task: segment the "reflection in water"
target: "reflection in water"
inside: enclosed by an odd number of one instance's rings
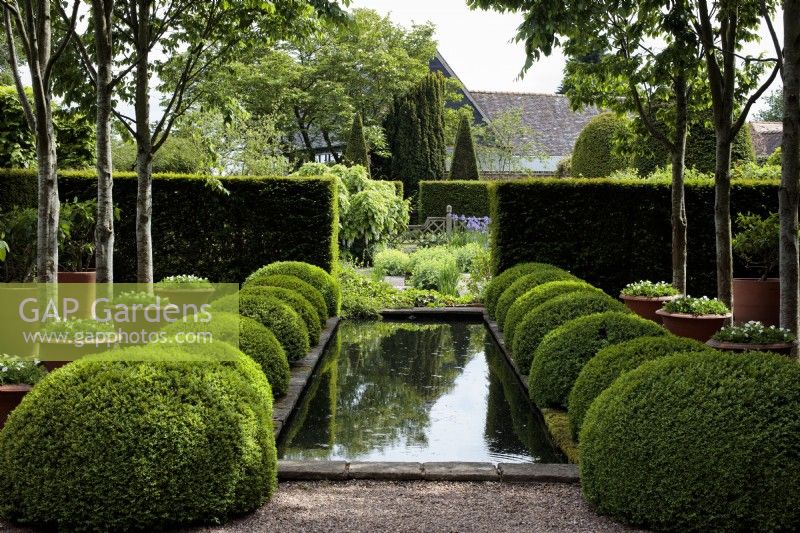
[[[559,462],[563,459],[553,448],[538,417],[499,350],[482,324],[449,323],[362,322],[342,324],[279,443],[279,453],[283,459],[323,459],[421,461]]]

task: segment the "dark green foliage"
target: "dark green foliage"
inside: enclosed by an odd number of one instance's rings
[[[293,290],[299,293],[312,304],[323,324],[323,326],[328,317],[328,312],[326,303],[321,292],[308,283],[293,275],[271,275],[269,276],[259,277],[249,282],[247,286],[267,286],[280,287]]]
[[[570,393],[568,401],[568,410],[573,438],[577,440],[585,415],[593,401],[621,375],[634,369],[647,361],[681,352],[697,352],[710,351],[709,347],[691,339],[672,336],[659,336],[657,337],[643,337],[607,347],[599,351],[581,370]]]
[[[0,86],[0,168],[24,168],[35,167],[36,159],[35,137],[29,128],[15,88],[11,86]],[[66,110],[55,108],[53,114],[54,126],[56,137],[59,169],[80,169],[92,166],[95,160],[95,133],[93,121],[84,115]]]
[[[620,377],[594,401],[587,414],[581,434],[581,479],[584,495],[594,508],[619,520],[657,530],[684,531],[796,531],[800,526],[800,456],[797,452],[800,447],[800,367],[793,361],[773,355],[755,354],[693,353],[680,354],[651,361]]]
[[[289,289],[279,287],[248,285],[241,290],[240,295],[251,294],[261,296],[273,297],[289,305],[302,319],[308,333],[309,341],[312,346],[316,345],[319,339],[321,331],[321,319],[312,305],[299,293]]]
[[[644,279],[671,279],[670,183],[633,180],[540,179],[528,181],[494,183],[492,189],[492,256],[495,271],[503,271],[517,264],[536,261],[568,268],[575,275],[611,294],[617,294],[626,284]],[[716,294],[716,256],[713,212],[714,190],[711,182],[693,182],[686,185],[686,201],[689,223],[688,288],[690,294]],[[732,213],[747,212],[764,215],[777,210],[778,182],[739,181],[732,184]],[[737,265],[737,273],[742,273],[741,265]]]
[[[168,335],[188,331],[212,333],[214,339],[232,344],[260,365],[268,380],[275,398],[285,395],[290,378],[290,371],[286,354],[273,333],[255,320],[239,315],[236,310],[230,309],[226,312],[214,312],[211,322],[182,321],[166,327],[163,331]]]
[[[467,117],[462,115],[455,139],[453,156],[450,173],[450,180],[477,180],[480,178],[473,137],[471,129],[471,120]]]
[[[710,122],[706,122],[700,117],[698,122],[691,127],[688,134],[685,161],[686,167],[705,173],[713,174],[715,165],[715,149],[716,137],[713,126]],[[651,135],[646,129],[638,116],[634,120],[635,139],[633,143],[634,153],[633,167],[637,169],[640,176],[646,177],[658,168],[663,167],[671,163],[671,157],[665,146]],[[755,161],[755,154],[749,126],[745,125],[735,138],[732,150],[732,160],[733,164]],[[710,121],[710,115],[705,117]]]
[[[350,166],[361,165],[366,169],[368,174],[370,173],[370,164],[367,144],[364,135],[362,118],[360,113],[356,113],[353,118],[353,123],[344,154],[344,163]]]
[[[341,291],[338,281],[330,274],[317,266],[295,261],[282,261],[263,266],[247,277],[246,284],[255,283],[263,277],[275,275],[289,275],[294,276],[311,285],[321,293],[326,302],[329,316],[336,316],[341,306]]]
[[[519,278],[507,288],[502,293],[495,307],[495,315],[498,326],[503,330],[507,313],[513,303],[528,291],[542,284],[558,281],[579,281],[574,276],[565,271],[557,270],[547,270],[545,271],[531,273]]]
[[[240,314],[253,319],[271,330],[282,346],[290,363],[300,360],[306,356],[310,348],[309,334],[303,320],[291,307],[275,297],[243,292],[238,297],[238,309]],[[215,301],[211,307],[218,312],[236,312],[233,305],[237,295],[232,295]]]
[[[255,320],[241,316],[240,320],[239,349],[258,363],[271,385],[273,397],[278,398],[283,397],[287,393],[291,375],[288,359],[284,350],[274,333]]]
[[[527,291],[513,302],[506,314],[503,329],[505,341],[508,346],[513,346],[513,341],[518,324],[530,310],[557,296],[564,294],[580,291],[600,291],[587,283],[579,280],[573,280],[571,281],[556,281],[545,283]]]
[[[601,292],[589,291],[581,291],[557,296],[530,310],[523,318],[517,327],[514,337],[512,355],[521,373],[525,375],[529,373],[535,352],[546,335],[561,325],[573,319],[588,315],[610,311],[624,311],[625,307],[621,303]]]
[[[392,179],[404,181],[404,194],[409,198],[417,193],[419,182],[423,180],[440,180],[445,178],[445,161],[446,143],[444,137],[444,78],[440,73],[436,72],[428,74],[417,86],[404,96],[396,97],[384,124],[389,149],[392,155],[390,173]]]
[[[615,154],[615,142],[622,137],[627,127],[626,120],[613,113],[604,113],[591,119],[586,125],[578,137],[573,152],[571,160],[571,175],[576,177],[597,178],[607,177],[615,171],[627,168],[630,163],[626,158]]]
[[[465,181],[424,181],[419,183],[418,216],[420,221],[424,221],[428,217],[441,217],[446,215],[448,204],[452,207],[454,214],[480,217],[489,216],[489,190],[491,183],[487,182]]]
[[[710,122],[699,122],[690,128],[689,135],[687,142],[686,159],[687,167],[692,168],[701,172],[713,174],[715,169],[716,153],[716,135]],[[735,138],[732,147],[732,163],[755,162],[755,152],[749,126],[745,124]],[[712,120],[709,114],[708,121]]]
[[[491,318],[495,318],[495,307],[497,302],[504,291],[520,277],[536,272],[553,271],[561,270],[551,265],[542,263],[526,263],[513,266],[493,277],[486,289],[485,298],[485,306]]]
[[[618,312],[604,312],[578,318],[565,323],[548,333],[541,342],[534,354],[529,375],[529,389],[532,400],[540,407],[557,407],[566,408],[570,392],[583,366],[589,361],[603,348],[643,336],[667,335],[666,330],[653,322],[628,313]]]
[[[214,282],[241,282],[251,272],[262,265],[277,260],[293,259],[331,269],[338,259],[338,230],[337,199],[334,182],[329,178],[293,178],[235,177],[218,179],[231,195],[226,194],[211,186],[208,176],[156,175],[153,184],[153,213],[154,267],[156,279],[188,272],[201,272]],[[136,281],[136,254],[135,223],[137,183],[134,174],[115,174],[114,199],[121,212],[121,219],[116,223],[115,280],[122,282]],[[10,205],[35,206],[36,176],[30,171],[0,171],[0,211]],[[74,199],[84,200],[96,197],[96,175],[92,172],[59,172],[59,190],[62,201]]]
[[[113,353],[114,360],[81,359],[49,375],[28,395],[0,434],[0,513],[4,518],[49,529],[96,531],[161,530],[194,523],[216,523],[238,513],[254,510],[265,502],[276,488],[277,463],[272,418],[272,397],[269,383],[255,362],[229,346],[231,362],[171,360],[186,354],[173,347],[140,347]],[[158,350],[158,360],[143,362],[123,361],[124,356],[151,357]]]

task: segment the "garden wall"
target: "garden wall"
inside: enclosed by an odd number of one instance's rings
[[[497,273],[521,262],[536,261],[557,265],[613,295],[628,283],[642,279],[671,280],[671,261],[670,184],[644,181],[565,179],[548,179],[531,181],[498,183],[491,188],[492,243],[494,268]],[[686,192],[688,227],[688,255],[689,291],[690,295],[716,295],[716,268],[713,208],[715,191],[711,182],[687,183]],[[778,182],[740,182],[732,185],[732,215],[742,212],[765,214],[778,209]],[[737,274],[746,275],[741,265],[736,265]]]
[[[421,224],[428,217],[445,217],[447,205],[452,205],[454,215],[480,216],[489,216],[489,182],[481,181],[457,181],[421,181],[419,185],[418,210],[418,218]]]
[[[203,275],[216,282],[242,282],[249,273],[266,264],[279,260],[294,260],[308,262],[330,271],[338,257],[338,216],[334,181],[328,178],[231,177],[219,180],[230,195],[210,184],[207,176],[175,175],[155,175],[153,185],[153,230],[155,279],[183,273]],[[115,204],[121,211],[121,218],[116,224],[115,255],[115,281],[136,281],[135,217],[136,213],[136,181],[134,173],[115,174],[114,195]],[[36,206],[36,178],[34,172],[0,170],[0,212],[11,205]],[[59,191],[62,201],[76,199],[85,200],[97,197],[95,172],[63,172],[59,178]]]

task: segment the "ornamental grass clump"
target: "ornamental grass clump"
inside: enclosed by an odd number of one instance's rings
[[[678,290],[669,283],[661,281],[659,282],[654,282],[643,280],[626,285],[620,293],[624,296],[630,296],[650,298],[657,298],[675,296],[680,294]]]
[[[789,330],[774,326],[766,326],[762,323],[757,321],[751,321],[741,325],[725,326],[711,338],[716,341],[729,343],[762,345],[790,343],[794,341],[795,337]]]
[[[696,316],[713,316],[726,315],[731,312],[726,305],[716,298],[710,299],[705,296],[697,298],[695,297],[686,296],[677,298],[666,303],[662,309],[666,312],[676,314],[686,314]]]

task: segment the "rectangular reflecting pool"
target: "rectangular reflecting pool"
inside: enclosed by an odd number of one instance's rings
[[[278,442],[279,458],[295,460],[403,461],[560,462],[564,459],[551,442],[542,422],[488,330],[480,323],[454,322],[342,322]]]

